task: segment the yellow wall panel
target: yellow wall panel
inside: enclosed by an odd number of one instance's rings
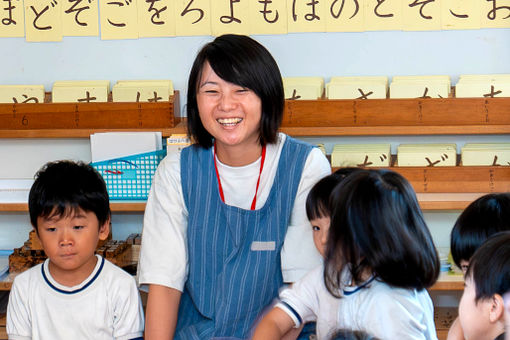
[[[441,5],[439,0],[403,0],[403,30],[408,31],[414,31],[441,30]]]
[[[42,41],[62,41],[61,3],[56,0],[24,0],[25,18],[26,40],[35,42]]]
[[[442,0],[441,5],[441,25],[443,30],[460,29],[480,29],[480,20],[481,2],[478,0]]]
[[[327,1],[323,0],[287,0],[288,32],[326,32],[327,12]]]
[[[139,37],[162,37],[175,36],[175,2],[171,0],[141,0],[138,4],[138,19]]]
[[[249,12],[251,25],[250,32],[252,34],[283,34],[287,33],[287,7],[286,0],[250,0],[249,4],[250,4]]]
[[[24,37],[25,33],[24,24],[24,19],[23,0],[2,0],[4,1],[0,7],[0,37]]]
[[[176,35],[179,36],[211,35],[211,9],[210,0],[176,0],[175,11]]]
[[[212,17],[211,22],[212,35],[217,36],[228,33],[245,34],[250,34],[250,24],[249,20],[250,16],[249,11],[250,7],[249,4],[249,0],[211,0],[211,13]]]
[[[327,32],[359,32],[364,31],[364,23],[365,25],[364,13],[366,5],[360,0],[335,0],[329,2],[326,9],[327,16],[326,25]]]
[[[63,36],[99,36],[99,13],[97,0],[61,0],[62,2],[61,10],[62,26]]]
[[[120,39],[138,39],[137,0],[100,0],[101,39],[107,40]]]
[[[402,0],[364,0],[365,9],[364,14],[365,24],[364,28],[368,31],[400,30],[402,29]]]
[[[486,1],[482,1],[481,8],[481,27],[486,28],[510,28],[510,0],[488,0]]]

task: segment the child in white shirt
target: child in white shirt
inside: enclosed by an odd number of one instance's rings
[[[424,220],[414,192],[409,182],[397,173],[387,170],[359,170],[348,176],[331,191],[328,208],[331,213],[331,222],[324,254],[324,265],[317,268],[292,286],[280,293],[280,302],[262,320],[256,329],[254,339],[279,339],[293,328],[310,321],[317,320],[317,338],[329,339],[338,328],[364,331],[381,339],[437,339],[434,323],[432,302],[425,288],[433,286],[439,274],[439,259],[430,234]]]
[[[134,278],[126,272],[95,253],[98,241],[107,239],[110,229],[110,211],[108,195],[104,181],[99,173],[87,164],[68,161],[47,163],[37,174],[29,195],[29,211],[31,222],[40,240],[48,260],[18,275],[14,280],[9,298],[6,327],[9,339],[142,339],[144,324],[141,300]]]

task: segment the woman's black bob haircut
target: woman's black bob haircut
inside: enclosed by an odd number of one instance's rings
[[[480,245],[491,235],[501,231],[510,230],[510,193],[494,193],[482,196],[471,203],[461,214],[458,218],[451,232],[450,247],[453,260],[459,268],[462,260],[469,261]]]
[[[204,66],[207,61],[218,76],[226,81],[252,90],[261,100],[262,109],[260,127],[260,145],[277,142],[277,133],[283,117],[284,103],[284,93],[281,75],[276,62],[266,48],[256,41],[247,36],[228,34],[217,37],[214,41],[205,45],[197,55],[192,67],[188,81],[187,104],[187,120],[188,134],[194,142],[205,148],[211,147],[213,143],[213,137],[204,127],[200,119],[197,103],[197,95]]]
[[[432,286],[438,278],[440,265],[438,256],[432,238],[425,222],[414,192],[408,181],[399,174],[389,170],[360,170],[351,174],[335,187],[330,197],[331,223],[326,250],[324,277],[325,284],[330,293],[341,298],[340,290],[344,284],[341,280],[343,270],[349,270],[355,284],[361,284],[365,279],[366,274],[373,274],[378,280],[395,287],[420,290]]]
[[[475,303],[482,299],[489,299],[498,293],[501,296],[510,291],[510,232],[506,231],[497,233],[488,238],[486,242],[482,244],[472,257],[467,271],[465,275],[466,279],[472,278],[475,285],[476,296],[475,297]]]
[[[330,217],[331,213],[329,205],[329,197],[334,187],[346,177],[356,171],[360,170],[360,168],[351,167],[341,168],[318,181],[312,188],[307,196],[306,207],[307,219],[312,220],[326,217]]]
[[[38,217],[46,218],[50,218],[54,216],[61,217],[76,213],[78,209],[95,213],[100,226],[109,221],[111,213],[109,203],[109,198],[105,183],[102,177],[93,167],[82,162],[65,161],[48,162],[35,174],[35,181],[31,188],[29,195],[29,213],[32,226],[38,231],[37,221]]]

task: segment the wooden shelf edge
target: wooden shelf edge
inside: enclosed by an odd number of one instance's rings
[[[144,212],[146,204],[145,201],[128,201],[122,202],[116,201],[112,201],[110,205],[112,212]],[[0,212],[28,212],[28,207],[27,203],[0,203]]]
[[[280,131],[292,136],[301,137],[311,137],[354,136],[377,136],[400,135],[466,135],[489,134],[510,134],[510,125],[459,125],[455,126],[370,126],[356,127],[348,126],[318,127],[293,127],[281,126]],[[187,132],[186,123],[186,119],[182,118],[180,122],[173,128],[122,129],[46,129],[24,130],[4,130],[0,129],[0,138],[89,138],[90,134],[101,132],[113,132],[126,131],[131,132],[154,131],[161,131],[164,137],[168,137],[172,134],[183,134]]]
[[[133,132],[156,131],[161,131],[163,136],[168,138],[171,134],[182,133],[186,133],[186,123],[182,120],[173,128],[158,128],[136,129],[51,129],[29,130],[0,130],[0,138],[89,138],[91,134],[103,132]]]
[[[351,126],[311,127],[292,127],[282,126],[280,130],[288,135],[300,137],[329,136],[375,136],[398,135],[465,135],[488,134],[510,134],[510,125],[457,125],[455,126],[357,126],[355,127]]]

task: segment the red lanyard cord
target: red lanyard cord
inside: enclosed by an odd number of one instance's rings
[[[261,174],[264,166],[266,151],[266,147],[264,144],[262,148],[261,161],[260,168],[257,181],[255,193],[251,206],[251,210],[255,210],[257,194],[260,182]],[[224,195],[218,170],[217,166],[216,145],[216,141],[214,144],[214,164],[217,178],[218,182],[219,192],[222,202],[225,202]]]

